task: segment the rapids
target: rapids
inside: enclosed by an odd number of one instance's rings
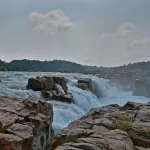
[[[55,134],[62,128],[66,127],[70,122],[79,118],[89,111],[90,109],[94,107],[98,107],[109,104],[116,104],[123,105],[128,101],[143,102],[148,102],[149,100],[148,98],[142,97],[132,96],[132,92],[125,92],[115,87],[110,86],[108,81],[89,75],[75,74],[53,73],[31,72],[0,72],[0,80],[1,78],[0,87],[0,96],[6,96],[25,99],[28,98],[36,99],[40,98],[40,94],[41,93],[30,90],[26,90],[27,83],[29,78],[39,76],[63,76],[67,79],[68,83],[69,92],[72,93],[75,101],[75,104],[71,104],[58,102],[54,101],[49,101],[53,106],[54,112],[54,116],[53,127]],[[94,93],[87,91],[82,90],[76,87],[77,80],[82,77],[91,78],[92,80]]]

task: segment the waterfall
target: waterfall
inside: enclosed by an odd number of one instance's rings
[[[0,96],[6,96],[20,98],[24,99],[29,98],[38,99],[40,98],[40,94],[41,93],[30,90],[26,90],[26,86],[29,78],[39,76],[63,76],[67,79],[69,92],[73,95],[75,103],[73,104],[63,103],[55,101],[48,101],[53,105],[54,113],[53,127],[55,134],[60,130],[60,129],[65,127],[71,122],[79,118],[88,112],[91,108],[95,107],[99,107],[103,105],[110,104],[117,104],[122,105],[129,101],[144,102],[148,102],[149,100],[148,98],[142,97],[132,96],[132,92],[128,92],[120,91],[122,90],[117,88],[109,85],[108,81],[99,78],[94,76],[89,75],[75,74],[50,73],[28,73],[30,72],[25,73],[8,72],[0,72],[0,78],[3,82],[0,82]],[[93,92],[91,91],[87,91],[80,89],[76,86],[77,82],[79,78],[91,78],[92,82],[92,88]]]

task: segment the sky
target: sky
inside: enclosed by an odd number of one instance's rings
[[[56,59],[71,61],[86,65],[109,66],[115,66],[142,61],[149,61],[150,59],[150,0],[12,0],[0,0],[0,59],[8,61],[15,59],[51,60]]]

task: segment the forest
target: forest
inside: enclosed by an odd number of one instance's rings
[[[131,64],[125,65],[114,67],[105,67],[99,66],[101,67],[93,66],[83,65],[68,61],[62,60],[43,61],[37,60],[29,60],[25,59],[21,60],[12,60],[11,62],[7,62],[3,61],[0,58],[0,71],[28,71],[53,72],[92,72],[90,73],[95,72],[99,73],[97,72],[101,71],[113,71],[117,72],[126,71],[138,71],[136,70],[145,71],[150,71],[150,63],[149,61],[145,62],[129,63]]]

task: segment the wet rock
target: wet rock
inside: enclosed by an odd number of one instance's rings
[[[132,88],[133,92],[133,95],[137,96],[141,96],[150,97],[150,80],[148,79],[138,79],[140,80],[136,80],[133,85],[133,90]]]
[[[31,150],[29,149],[36,150],[46,150],[46,146],[47,146],[49,141],[52,137],[53,135],[52,131],[53,111],[51,104],[48,104],[46,101],[42,100],[24,100],[5,97],[0,97],[0,149],[5,150]],[[43,137],[43,141],[41,140]]]
[[[66,80],[64,77],[44,77],[46,76],[42,77],[32,78],[28,80],[28,84],[27,88],[30,89],[37,91],[40,91],[43,98],[47,100],[54,100],[62,102],[73,103],[74,103],[74,100],[72,94],[68,93],[67,81]]]
[[[55,92],[57,91],[48,91],[42,90],[40,91],[43,98],[47,100],[52,100],[52,96],[57,93]]]
[[[73,149],[92,150],[119,150],[146,150],[150,149],[150,117],[149,113],[150,107],[150,103],[143,104],[139,103],[128,102],[125,106],[121,107],[117,105],[111,105],[105,106],[95,109],[91,109],[90,112],[78,120],[74,121],[67,127],[59,132],[50,143],[50,150],[69,150]]]
[[[42,78],[38,77],[36,78],[30,78],[28,81],[27,89],[31,89],[36,91],[45,90],[52,90],[54,87],[54,81],[52,77],[40,77]]]
[[[61,95],[65,95],[65,91],[63,89],[59,84],[55,84],[55,90],[57,94]]]
[[[79,79],[77,85],[78,88],[80,88],[84,90],[88,90],[92,91],[92,80],[89,78],[82,78],[84,79]]]
[[[59,84],[61,86],[65,93],[69,92],[68,91],[67,80],[63,77],[53,77],[55,84]]]
[[[64,95],[61,95],[57,94],[59,95],[55,94],[52,96],[52,100],[60,101],[61,102],[74,103],[74,100],[72,94],[69,93]]]

